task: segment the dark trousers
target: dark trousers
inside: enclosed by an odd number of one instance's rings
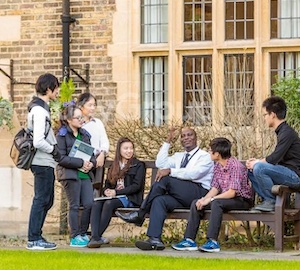
[[[232,210],[245,210],[249,209],[252,205],[251,201],[240,197],[236,197],[231,199],[216,199],[203,209],[201,210],[197,210],[196,205],[196,200],[193,201],[190,208],[190,212],[186,229],[184,236],[185,238],[189,238],[195,240],[198,230],[200,222],[203,217],[205,209],[211,209],[211,213],[209,221],[209,225],[206,237],[217,241],[223,217],[223,213]]]
[[[116,209],[123,206],[122,202],[119,199],[115,198],[115,199],[100,201],[95,201],[93,204],[91,214],[91,222],[92,238],[97,241],[101,240],[102,235],[107,228],[110,222],[115,209]]]
[[[65,190],[69,204],[69,216],[70,234],[72,238],[78,235],[85,235],[89,227],[91,210],[93,203],[93,189],[91,181],[88,179],[83,180],[68,180],[60,181]],[[79,218],[79,209],[82,205],[83,209],[80,219]]]
[[[46,166],[42,166],[32,165],[31,170],[34,176],[34,195],[30,213],[29,221],[28,236],[28,241],[36,241],[42,239],[42,229],[48,210],[52,207],[54,199],[54,180],[55,182],[54,168]]]
[[[148,195],[143,202],[141,206],[140,215],[142,216],[146,214],[146,213],[150,213],[150,217],[148,229],[147,234],[150,237],[161,237],[164,221],[166,218],[168,212],[172,212],[176,208],[189,208],[193,200],[205,196],[208,191],[199,184],[195,183],[191,181],[182,180],[169,176],[167,176],[162,178],[159,182],[155,182],[152,186],[150,191]]]

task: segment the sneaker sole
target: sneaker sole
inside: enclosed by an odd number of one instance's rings
[[[87,247],[90,248],[100,248],[101,246],[101,244],[88,244]]]
[[[199,251],[204,252],[208,252],[212,253],[216,252],[220,252],[220,249],[207,249],[199,247]]]
[[[265,208],[256,207],[255,210],[263,212],[271,212],[275,211],[275,209]]]
[[[196,247],[185,247],[179,248],[172,245],[171,247],[176,250],[179,251],[196,251],[199,249]]]
[[[137,241],[135,244],[136,247],[142,250],[164,250],[165,248],[165,246],[161,246],[153,245],[149,243],[147,243],[143,241]]]
[[[34,247],[26,247],[27,250],[38,250],[42,251],[53,250],[57,249],[57,247],[46,248],[44,247],[32,246]]]
[[[87,247],[87,245],[71,245],[70,243],[70,247],[79,247],[77,248]]]

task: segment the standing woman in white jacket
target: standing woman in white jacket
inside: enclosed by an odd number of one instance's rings
[[[82,93],[78,98],[77,102],[77,106],[81,109],[84,120],[84,125],[81,127],[88,131],[91,136],[91,144],[95,149],[94,155],[95,155],[97,161],[96,168],[94,171],[95,177],[95,183],[98,179],[105,161],[105,157],[107,156],[109,149],[109,142],[108,138],[103,122],[99,118],[95,118],[94,116],[97,105],[96,98],[92,94],[88,93]]]

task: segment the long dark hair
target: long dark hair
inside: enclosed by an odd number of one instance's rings
[[[132,162],[133,156],[132,157],[127,163],[123,169],[120,168],[120,163],[122,158],[121,155],[120,149],[122,144],[126,142],[131,142],[134,148],[134,144],[133,143],[129,138],[123,137],[118,140],[116,148],[115,158],[113,162],[111,167],[108,172],[108,178],[109,182],[113,185],[116,184],[117,180],[120,179],[124,178],[125,175],[129,169],[130,166]]]

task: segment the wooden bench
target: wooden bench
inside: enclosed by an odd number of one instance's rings
[[[269,226],[275,235],[275,250],[279,251],[283,251],[284,242],[295,242],[298,248],[300,247],[300,190],[293,190],[285,186],[279,185],[274,185],[271,192],[276,195],[275,211],[271,212],[263,212],[252,210],[234,210],[223,214],[223,221],[252,221],[261,222]],[[96,190],[101,194],[103,189],[104,181],[104,177],[106,174],[107,170],[111,165],[113,161],[107,160],[105,163],[100,179],[96,180],[93,185]],[[189,214],[189,209],[175,209],[174,211],[168,214],[167,219],[187,219]],[[150,184],[154,183],[156,174],[158,169],[155,166],[155,161],[145,161],[147,172],[147,177],[150,173]],[[284,236],[284,224],[289,221],[294,221],[294,235],[290,236]],[[292,193],[294,195],[293,208],[289,208],[285,207]],[[119,208],[118,211],[125,212],[136,211],[138,208]],[[209,220],[210,214],[210,210],[206,210],[204,218],[205,220]]]

